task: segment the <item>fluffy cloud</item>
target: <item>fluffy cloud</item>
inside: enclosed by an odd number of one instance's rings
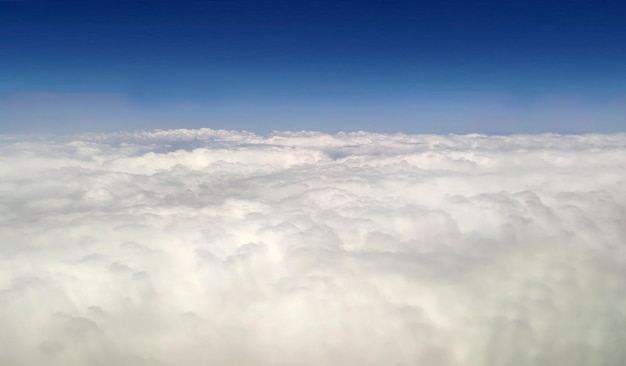
[[[480,135],[386,135],[361,132],[331,135],[309,132],[282,132],[263,137],[248,133],[202,129],[48,137],[0,136],[0,364],[5,365],[437,365],[617,365],[626,363],[626,170],[626,134],[571,136],[549,135],[491,137]]]

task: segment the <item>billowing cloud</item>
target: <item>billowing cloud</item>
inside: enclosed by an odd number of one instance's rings
[[[404,135],[400,134],[284,132],[265,135],[204,129],[46,137],[2,136],[0,145],[0,365],[464,365],[626,365],[626,160],[626,134],[565,136]]]

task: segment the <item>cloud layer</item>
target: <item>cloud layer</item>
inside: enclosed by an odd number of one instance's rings
[[[283,132],[261,137],[250,133],[201,129],[47,137],[1,136],[0,146],[0,365],[415,365],[618,365],[626,363],[626,166],[626,134],[573,136],[545,135],[491,137],[480,135],[387,135],[362,132],[332,135],[310,132]]]

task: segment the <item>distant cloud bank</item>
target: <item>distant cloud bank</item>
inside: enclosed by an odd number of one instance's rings
[[[283,132],[262,136],[244,132],[201,129],[63,136],[0,136],[0,365],[338,365],[428,365],[439,366],[540,365],[626,365],[626,135],[524,135],[512,136],[345,133]]]

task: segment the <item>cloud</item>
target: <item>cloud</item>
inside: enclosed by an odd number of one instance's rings
[[[626,274],[626,135],[420,135],[355,133],[278,132],[265,136],[244,132],[202,129],[55,136],[0,136],[0,365],[197,365],[204,364],[253,365],[420,365],[605,365],[626,363],[626,288],[623,279]]]

